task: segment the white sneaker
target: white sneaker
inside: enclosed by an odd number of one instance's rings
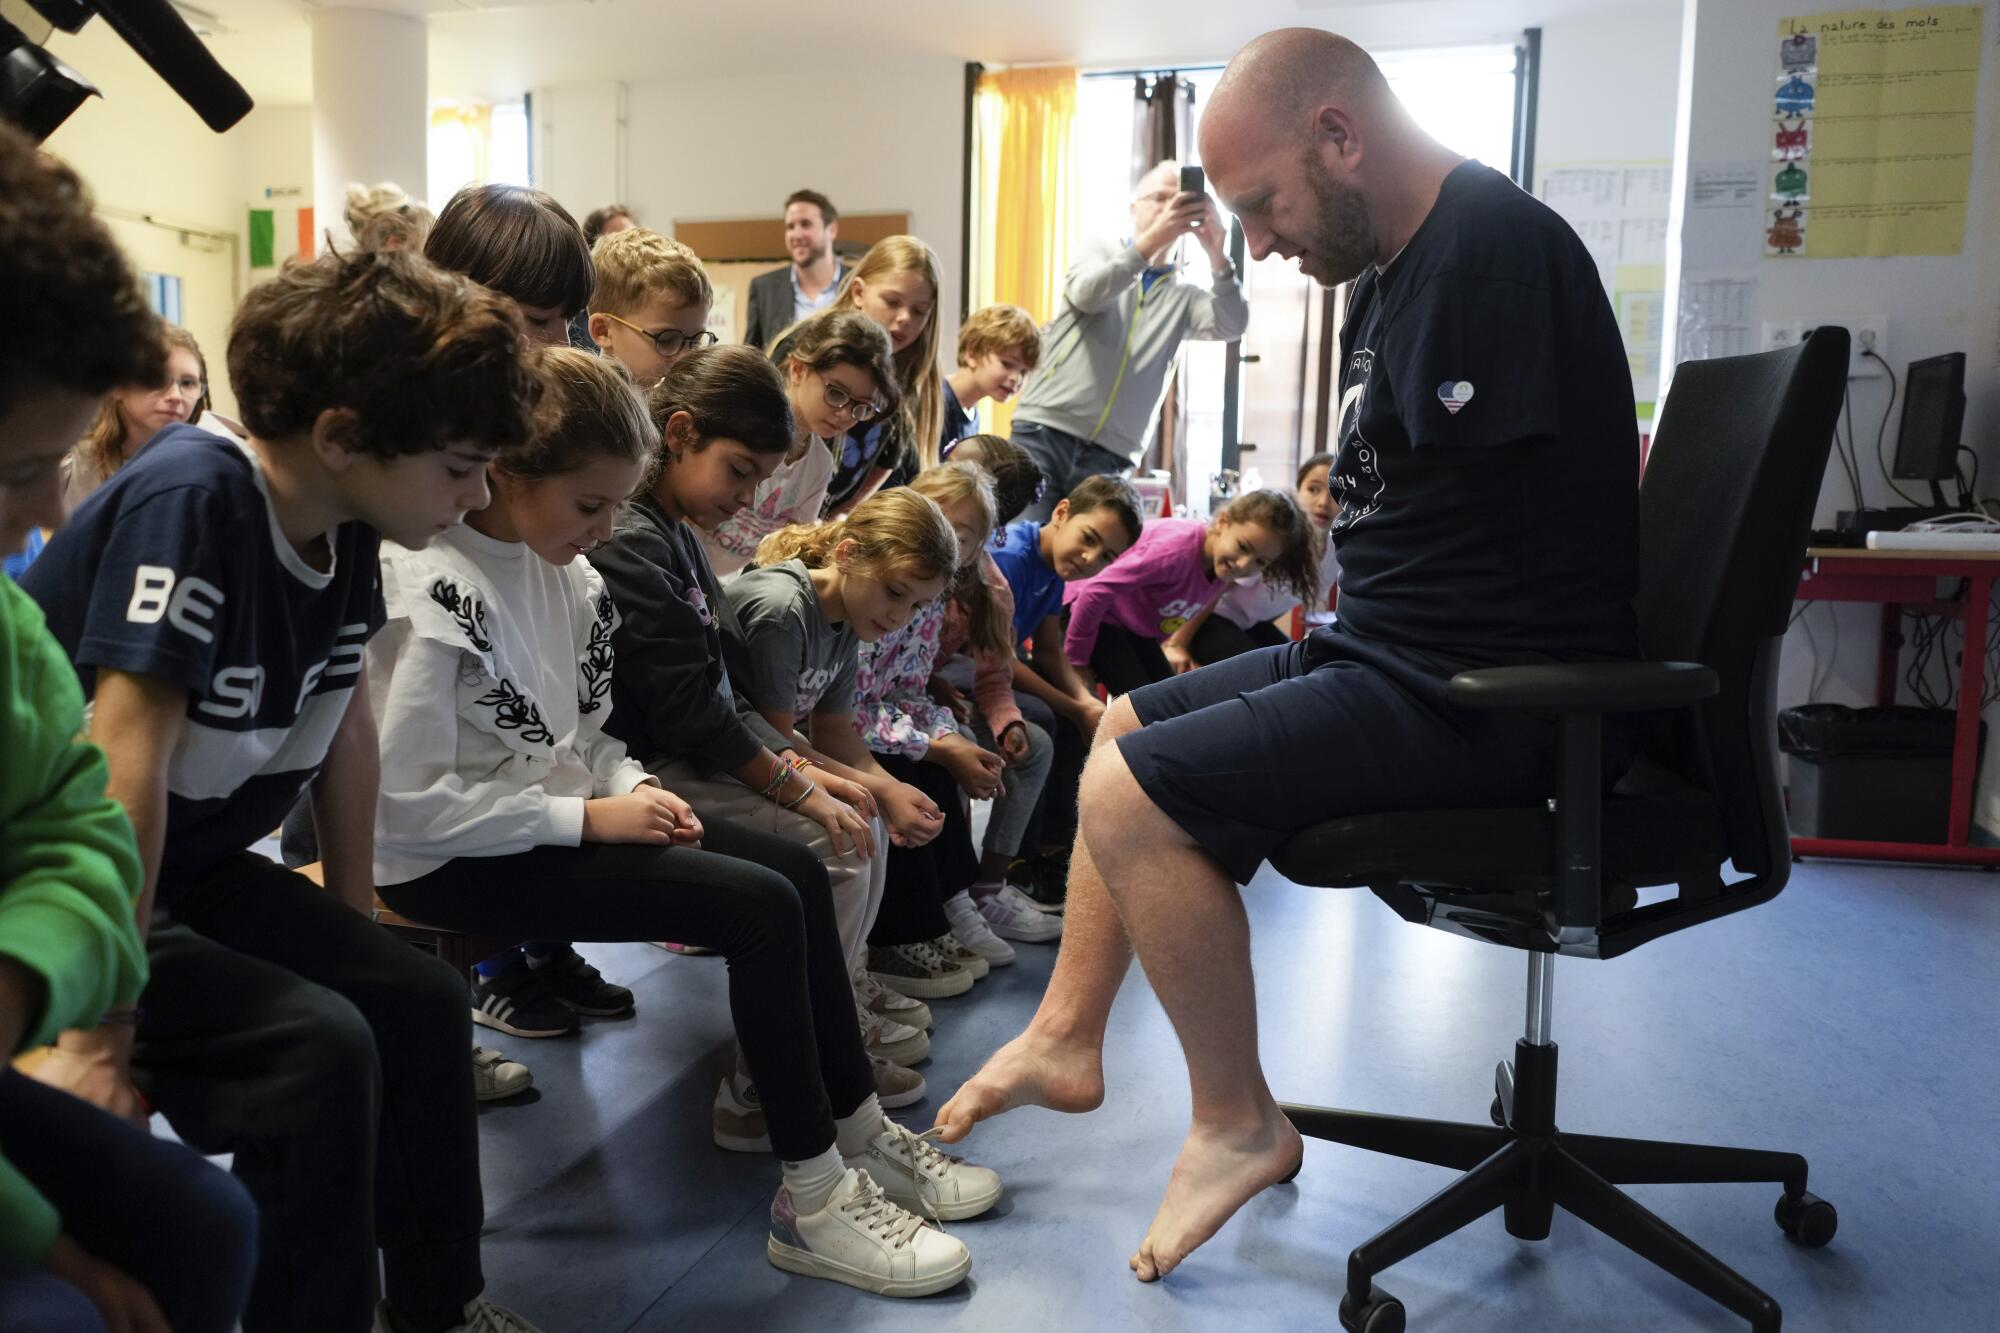
[[[995,933],[978,906],[973,903],[970,892],[966,889],[944,903],[944,911],[950,926],[951,935],[961,947],[975,954],[992,967],[1012,965],[1016,958],[1015,949]]]
[[[772,1265],[789,1272],[831,1280],[890,1297],[922,1297],[956,1286],[969,1274],[972,1258],[963,1243],[932,1227],[889,1199],[864,1170],[847,1170],[826,1207],[814,1213],[798,1213],[787,1188],[780,1186],[771,1209],[767,1254]]]
[[[474,1045],[471,1050],[476,1099],[481,1102],[505,1099],[527,1091],[533,1084],[533,1075],[526,1066],[507,1057],[501,1052]]]
[[[893,1202],[920,1216],[952,1221],[975,1217],[993,1208],[1004,1194],[998,1173],[938,1150],[927,1138],[884,1116],[881,1129],[860,1155],[843,1157],[844,1166],[867,1172]]]
[[[462,1322],[451,1327],[447,1333],[542,1333],[541,1329],[507,1308],[480,1297],[467,1304],[462,1311]],[[385,1303],[377,1305],[371,1325],[372,1333],[395,1333],[395,1325],[390,1321]]]
[[[929,1056],[931,1049],[930,1037],[921,1029],[904,1025],[865,1007],[857,1006],[857,1014],[864,1046],[869,1054],[904,1066],[914,1065]]]
[[[854,970],[851,977],[858,1004],[903,1025],[923,1030],[935,1027],[933,1016],[927,1005],[881,983],[863,967]]]
[[[966,971],[975,982],[986,978],[992,966],[986,958],[960,943],[956,937],[949,932],[927,942],[929,948],[945,960],[956,963]]]
[[[1003,939],[1037,943],[1058,940],[1062,937],[1064,920],[1062,915],[1045,912],[1017,888],[1007,884],[999,892],[979,901],[976,907],[995,934]]]

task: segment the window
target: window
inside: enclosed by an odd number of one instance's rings
[[[466,185],[500,184],[532,185],[527,103],[523,101],[503,104],[467,103],[438,104],[432,108],[428,142],[427,199],[433,209],[441,209],[451,196]]]

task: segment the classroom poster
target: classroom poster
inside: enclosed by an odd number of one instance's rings
[[[1539,197],[1571,225],[1592,255],[1623,334],[1641,420],[1650,419],[1660,383],[1666,247],[1673,170],[1669,161],[1645,160],[1557,164],[1541,170]]]
[[[1766,256],[1826,258],[1955,254],[1961,250],[1976,135],[1975,103],[1982,38],[1981,9],[1977,4],[1833,12],[1782,19],[1777,28],[1772,69],[1768,185],[1763,224]]]

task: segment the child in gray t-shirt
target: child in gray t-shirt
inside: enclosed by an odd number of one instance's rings
[[[725,620],[727,663],[730,677],[760,711],[788,711],[801,724],[815,712],[844,713],[852,712],[859,643],[851,623],[830,623],[821,605],[806,567],[798,558],[745,570],[724,592],[736,619],[733,627]]]

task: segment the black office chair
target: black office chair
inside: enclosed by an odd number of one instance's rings
[[[1557,1205],[1771,1333],[1781,1327],[1778,1303],[1615,1186],[1652,1183],[1781,1182],[1777,1224],[1800,1244],[1825,1245],[1838,1225],[1834,1207],[1806,1191],[1807,1161],[1796,1154],[1571,1134],[1555,1128],[1557,1049],[1550,1036],[1554,953],[1609,959],[1651,940],[1771,900],[1787,882],[1791,858],[1776,762],[1774,674],[1846,382],[1848,331],[1826,326],[1787,350],[1679,366],[1640,491],[1640,586],[1637,608],[1643,662],[1489,668],[1455,676],[1448,697],[1457,707],[1535,709],[1560,716],[1555,792],[1544,803],[1522,808],[1401,812],[1335,820],[1297,834],[1271,862],[1298,884],[1369,888],[1406,919],[1529,952],[1526,1033],[1497,1071],[1490,1126],[1288,1105],[1283,1109],[1304,1135],[1464,1171],[1455,1183],[1351,1252],[1340,1322],[1355,1333],[1400,1333],[1404,1307],[1374,1283],[1375,1275],[1499,1207],[1512,1236],[1545,1240]],[[1603,793],[1601,739],[1603,714],[1645,714],[1639,759],[1610,795]],[[1678,892],[1642,904],[1639,889],[1665,885]],[[1748,878],[1724,883],[1728,865]]]

